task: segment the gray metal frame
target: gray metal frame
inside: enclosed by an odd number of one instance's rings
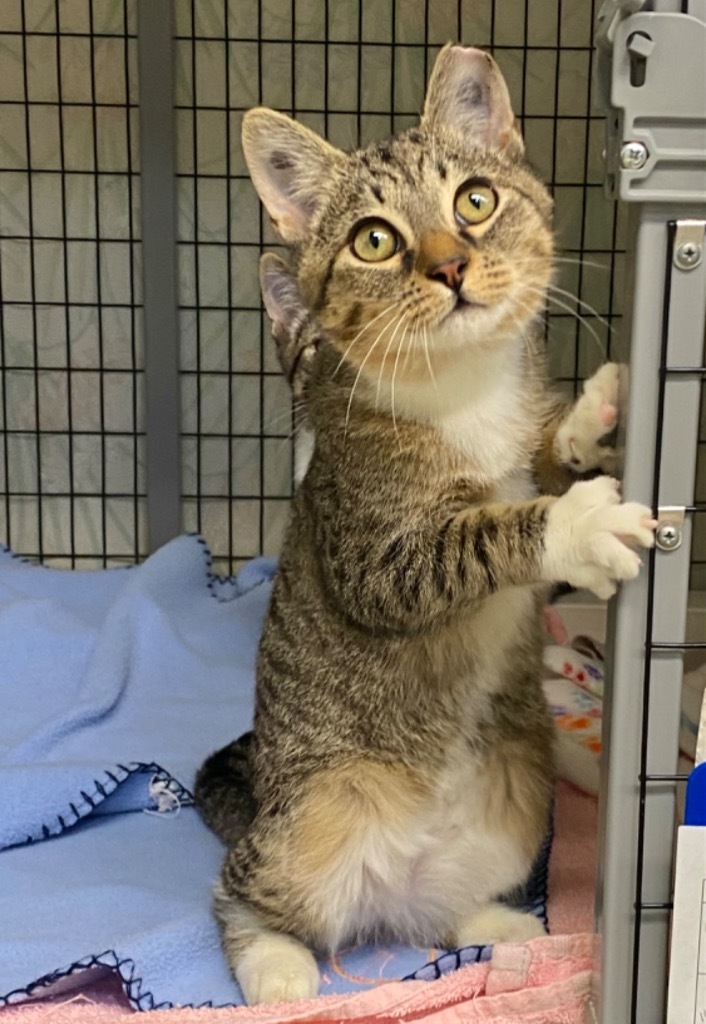
[[[174,111],[173,6],[170,0],[150,0],[138,4],[138,44],[140,119],[142,263],[144,318],[147,514],[149,551],[153,551],[181,532],[181,502],[177,264],[176,177]]]
[[[699,0],[688,13],[668,0],[656,0],[650,13],[637,11],[639,0],[606,3],[599,32],[600,74],[610,76],[606,181],[612,193],[633,204],[631,230],[630,401],[626,429],[625,496],[651,504],[662,519],[674,518],[677,524],[666,532],[664,549],[653,552],[641,577],[622,590],[610,613],[611,652],[605,710],[597,910],[598,930],[596,988],[587,1019],[609,1024],[664,1024],[677,776],[678,740],[694,493],[706,304],[706,5]],[[647,55],[643,84],[631,79],[630,49],[637,45],[638,56]],[[703,88],[688,77],[703,75]],[[665,507],[685,510],[682,518]]]

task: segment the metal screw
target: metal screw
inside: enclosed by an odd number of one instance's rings
[[[682,543],[682,531],[674,523],[666,522],[657,527],[655,538],[657,547],[665,551],[672,551],[677,549]]]
[[[677,247],[674,257],[675,264],[681,269],[688,270],[695,268],[701,263],[702,253],[702,246],[692,241],[685,241]]]
[[[643,143],[635,141],[631,141],[623,144],[620,152],[620,164],[623,169],[628,170],[639,170],[646,164],[648,157],[648,151],[646,147]]]

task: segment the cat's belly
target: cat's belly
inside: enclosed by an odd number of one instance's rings
[[[387,884],[373,881],[367,898],[359,906],[359,932],[365,934],[373,923],[366,920],[366,908],[374,907],[380,924],[403,941],[442,944],[453,943],[455,934],[462,923],[479,907],[522,883],[528,876],[533,860],[514,832],[503,829],[488,812],[486,794],[478,798],[479,781],[472,768],[460,773],[457,769],[440,784],[440,799],[429,814],[420,818],[417,843],[413,843],[400,874],[401,886],[396,878],[387,879]]]
[[[528,794],[527,771],[521,757],[502,766],[481,764],[463,741],[458,743],[429,787],[427,798],[410,800],[400,777],[391,776],[392,788],[381,800],[373,787],[358,786],[346,809],[338,808],[346,824],[346,837],[331,862],[317,864],[316,887],[309,895],[309,920],[316,921],[314,940],[321,947],[334,950],[345,944],[379,937],[423,945],[449,943],[471,914],[489,901],[521,884],[527,877],[546,827],[549,804],[548,795]],[[369,799],[360,801],[360,793],[367,792]],[[367,765],[358,766],[364,777]]]

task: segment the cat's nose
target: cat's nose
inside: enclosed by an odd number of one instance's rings
[[[462,255],[458,255],[448,259],[446,259],[430,267],[427,272],[427,277],[446,285],[452,290],[458,293],[462,284],[465,271],[468,265],[468,259]]]

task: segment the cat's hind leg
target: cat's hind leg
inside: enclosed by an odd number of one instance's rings
[[[544,926],[540,920],[533,915],[496,902],[491,902],[481,907],[460,924],[456,931],[455,939],[458,947],[477,945],[492,945],[499,942],[525,942],[546,934]]]
[[[286,1001],[314,997],[318,992],[320,981],[319,971],[312,952],[303,943],[291,936],[269,928],[261,919],[255,910],[236,897],[229,896],[220,883],[215,890],[214,908],[222,930],[222,943],[228,962],[248,1005]]]

